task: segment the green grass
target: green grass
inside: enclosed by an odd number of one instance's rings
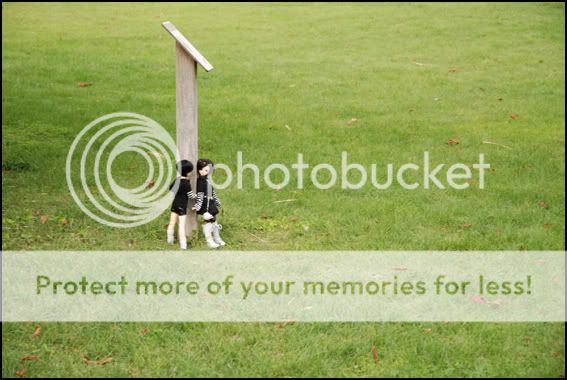
[[[426,149],[435,163],[474,163],[482,152],[491,166],[485,190],[405,190],[397,186],[382,192],[368,186],[358,191],[285,188],[279,191],[228,188],[219,193],[225,206],[221,218],[223,237],[234,250],[564,250],[565,224],[565,65],[564,4],[273,4],[2,4],[2,249],[164,250],[167,215],[144,226],[125,231],[97,224],[81,212],[72,200],[65,181],[65,159],[72,140],[87,123],[109,112],[126,111],[141,113],[157,121],[174,135],[175,123],[175,44],[159,23],[170,19],[216,67],[209,73],[199,70],[200,155],[235,166],[237,150],[244,152],[245,161],[265,166],[277,161],[291,166],[300,151],[308,163],[340,163],[340,151],[348,151],[350,161],[366,164],[418,162]],[[11,376],[24,365],[28,376],[198,376],[211,375],[234,376],[558,376],[564,373],[564,324],[296,324],[279,329],[272,324],[149,324],[150,334],[138,336],[146,324],[44,324],[40,339],[31,337],[35,324],[3,324],[2,375]],[[144,162],[132,162],[115,175],[127,184],[146,174]],[[114,357],[113,364],[90,367],[81,362],[81,353],[93,358]],[[40,361],[21,364],[18,357],[39,354]],[[374,363],[369,349],[378,347],[380,362]],[[95,83],[92,87],[77,88],[77,81]],[[206,248],[201,236],[191,248]],[[446,144],[451,138],[461,141],[456,147]],[[486,140],[511,147],[482,144]],[[273,203],[291,197],[295,202]]]

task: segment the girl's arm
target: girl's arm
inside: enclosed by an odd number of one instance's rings
[[[221,207],[221,202],[219,198],[218,198],[214,189],[212,191],[212,196],[217,207]]]

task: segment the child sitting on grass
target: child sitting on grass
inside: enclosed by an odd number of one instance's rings
[[[171,209],[170,222],[167,228],[167,241],[170,245],[174,243],[174,234],[175,226],[178,222],[178,238],[181,249],[187,249],[186,227],[187,209],[189,200],[195,198],[188,175],[193,171],[193,164],[187,160],[183,160],[177,163],[177,169],[181,176],[176,178],[176,180],[170,185],[170,191],[174,189],[175,185],[178,186]]]

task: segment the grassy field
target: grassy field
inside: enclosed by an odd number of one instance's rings
[[[348,151],[350,161],[371,164],[418,162],[427,150],[433,163],[475,163],[480,152],[492,166],[483,191],[474,186],[466,190],[406,190],[398,186],[382,192],[368,186],[356,191],[283,188],[279,191],[229,188],[218,192],[225,206],[221,217],[223,236],[233,250],[565,250],[565,45],[563,4],[356,4],[126,4],[2,4],[2,250],[164,250],[167,216],[131,230],[109,228],[90,219],[75,205],[65,182],[65,160],[70,144],[84,125],[104,114],[126,110],[151,117],[175,135],[175,44],[159,23],[170,19],[216,67],[209,73],[199,70],[199,154],[235,168],[236,152],[243,151],[245,161],[265,166],[278,161],[290,167],[300,152],[309,164],[326,162],[340,166],[340,151]],[[26,366],[26,376],[388,376],[562,376],[565,364],[564,323],[480,324],[294,324],[280,328],[274,324],[42,324],[41,337],[32,337],[34,322],[2,325],[2,376],[9,377]],[[117,165],[121,181],[134,183],[145,178],[145,163],[136,161]],[[113,356],[113,363],[103,366],[84,364],[81,355],[96,359]],[[20,356],[39,355],[39,361],[20,362]],[[193,250],[206,248],[202,237],[192,243]],[[380,359],[375,364],[370,349],[376,345]],[[79,89],[77,82],[94,83]]]

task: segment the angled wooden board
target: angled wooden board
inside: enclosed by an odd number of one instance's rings
[[[161,24],[172,36],[190,56],[204,68],[207,72],[212,71],[213,67],[201,53],[181,34],[171,22],[167,21]]]

